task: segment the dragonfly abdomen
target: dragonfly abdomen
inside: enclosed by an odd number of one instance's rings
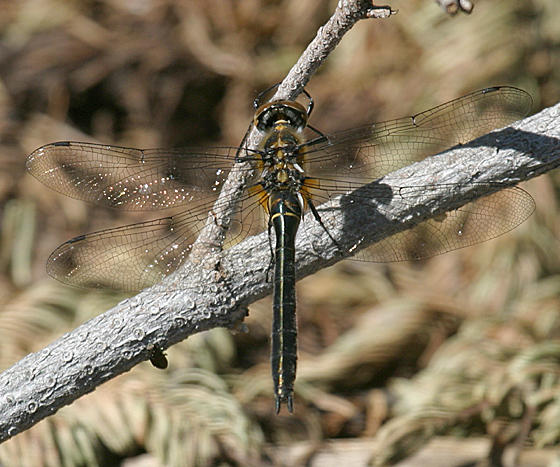
[[[276,244],[274,252],[275,271],[274,276],[272,349],[271,354],[271,362],[276,402],[276,410],[278,414],[283,402],[287,404],[288,411],[293,412],[293,389],[296,373],[297,351],[297,333],[295,283],[295,240],[303,209],[299,196],[289,190],[280,190],[270,194],[269,202],[270,214],[270,221],[274,227],[276,238]]]

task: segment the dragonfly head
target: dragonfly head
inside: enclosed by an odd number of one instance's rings
[[[307,125],[308,113],[305,107],[299,103],[294,101],[275,101],[261,106],[256,110],[254,118],[254,125],[261,131],[265,131],[270,130],[280,124],[286,125],[300,131]]]

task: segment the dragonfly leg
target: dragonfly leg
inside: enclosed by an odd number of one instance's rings
[[[243,159],[240,155],[242,151],[246,151],[244,152],[247,153],[248,147],[247,143],[248,137],[253,126],[252,122],[248,127],[237,151],[236,150],[235,162],[243,162]]]
[[[265,94],[267,94],[274,89],[279,87],[281,83],[282,82],[278,82],[273,85],[260,92],[255,98],[253,102],[253,106],[255,110],[261,105],[261,101],[262,101]]]
[[[314,107],[314,101],[312,97],[304,88],[302,91],[304,95],[308,98],[308,105],[306,111],[308,117],[310,117],[312,111]],[[315,131],[312,127],[311,129],[314,131]]]
[[[269,221],[268,226],[268,240],[271,257],[270,255],[270,261],[266,271],[266,279],[267,283],[272,281],[272,276],[271,276],[274,265],[274,248],[272,242],[272,222]]]
[[[320,225],[325,231],[329,237],[338,249],[338,250],[342,252],[343,250],[342,248],[335,238],[331,235],[329,231],[324,224],[318,212],[311,199],[307,199],[307,202],[314,217]]]
[[[314,132],[320,137],[323,138],[327,138],[325,134],[316,128],[308,124],[307,127],[308,128]]]

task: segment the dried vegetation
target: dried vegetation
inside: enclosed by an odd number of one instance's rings
[[[281,462],[270,445],[342,437],[370,437],[373,462],[379,465],[405,457],[435,435],[488,436],[494,456],[508,445],[545,447],[560,442],[560,218],[558,214],[559,177],[555,173],[532,181],[527,187],[537,201],[537,212],[523,226],[498,240],[415,264],[340,264],[298,283],[300,350],[295,416],[274,416],[269,364],[270,298],[251,306],[247,332],[234,335],[218,328],[168,349],[169,367],[164,373],[145,363],[0,446],[1,465],[111,465],[147,451],[159,465],[256,465]],[[56,245],[79,233],[139,220],[139,216],[89,206],[53,193],[24,173],[24,156],[43,143],[64,139],[79,139],[142,147],[238,143],[252,115],[251,102],[256,93],[282,78],[334,7],[336,2],[289,0],[276,1],[172,0],[5,0],[0,3],[0,362],[3,369],[119,300],[113,292],[72,290],[46,277],[43,262]],[[394,2],[400,13],[389,20],[362,22],[350,32],[307,87],[317,102],[313,124],[324,131],[405,115],[487,85],[512,84],[529,90],[540,108],[560,99],[560,6],[556,0],[479,0],[471,16],[446,17],[431,1]]]

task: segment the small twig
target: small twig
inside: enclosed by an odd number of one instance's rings
[[[311,77],[328,56],[336,47],[342,38],[354,25],[358,20],[377,17],[384,18],[396,13],[389,6],[375,6],[371,0],[341,0],[333,14],[326,24],[319,29],[315,37],[289,72],[278,88],[273,99],[295,99],[301,92]]]
[[[471,13],[474,7],[473,3],[468,0],[435,0],[437,4],[439,4],[448,14],[453,15],[457,14],[460,11],[467,14]]]

